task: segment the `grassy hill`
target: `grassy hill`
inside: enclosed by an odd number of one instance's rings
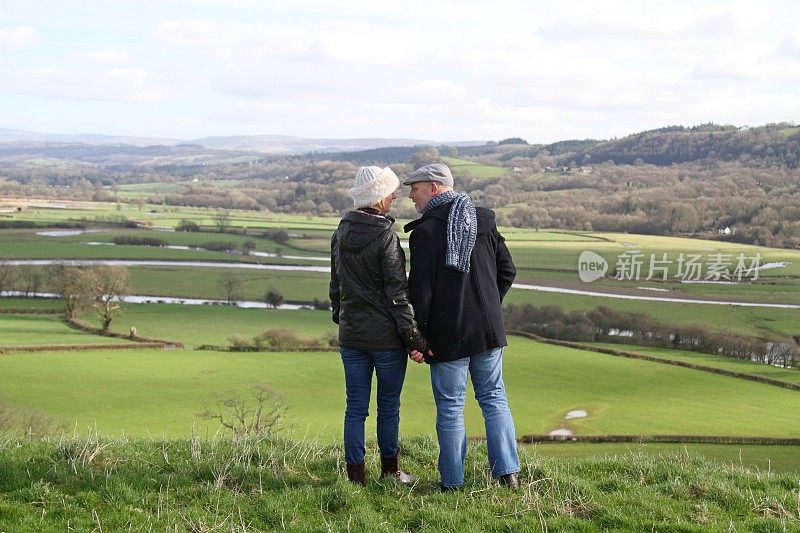
[[[617,455],[570,460],[543,458],[535,447],[521,448],[521,490],[513,492],[496,485],[487,474],[485,444],[470,443],[464,490],[443,494],[436,489],[436,444],[431,438],[404,439],[404,467],[422,479],[411,488],[376,480],[377,458],[373,444],[368,448],[368,486],[356,487],[345,480],[339,446],[269,436],[259,439],[107,440],[94,437],[36,441],[0,440],[0,531],[102,530],[107,531],[151,530],[228,531],[502,531],[796,531],[800,526],[800,498],[797,475],[773,473],[726,465],[688,453],[671,453],[652,457],[636,451]]]

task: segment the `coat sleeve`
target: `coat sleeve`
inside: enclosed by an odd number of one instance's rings
[[[331,265],[330,263],[331,278],[329,288],[329,298],[331,302],[332,312],[332,319],[334,323],[339,324],[339,319],[340,303],[341,299],[340,288],[336,266],[338,250],[337,249],[337,234],[335,231],[331,239]]]
[[[408,282],[405,271],[405,254],[400,244],[398,235],[390,230],[381,257],[381,266],[384,283],[384,291],[388,309],[396,324],[399,333],[408,351],[415,350],[422,352],[427,351],[427,343],[419,330],[414,317],[414,312],[409,302],[408,289]]]
[[[411,257],[410,262],[409,289],[410,299],[419,329],[425,337],[429,337],[428,329],[436,278],[436,249],[429,235],[423,229],[416,229],[410,234],[409,245]]]
[[[510,288],[516,276],[516,269],[509,250],[502,235],[495,229],[498,238],[498,242],[496,254],[497,276],[497,283],[501,302]]]

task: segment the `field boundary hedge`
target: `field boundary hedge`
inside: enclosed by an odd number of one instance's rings
[[[519,336],[548,344],[617,356],[676,366],[752,381],[794,390],[800,391],[800,384],[757,375],[739,372],[682,361],[669,359],[627,351],[588,345],[576,342],[550,339],[526,332],[514,330],[507,330],[508,334]]]
[[[268,353],[293,352],[325,352],[338,353],[340,347],[336,346],[303,346],[281,347],[263,347],[259,349],[253,348],[241,348],[232,346],[210,345],[199,345],[194,349],[204,351],[213,351],[236,352],[257,353],[261,352]]]
[[[39,309],[31,308],[6,308],[4,309],[0,309],[0,314],[32,315],[56,315],[65,313],[65,309],[51,308],[43,308]]]
[[[163,340],[123,334],[109,331],[103,332],[102,329],[95,327],[88,323],[75,318],[69,318],[66,323],[73,328],[89,333],[114,338],[118,338],[130,340],[136,342],[133,346],[144,347],[149,344],[156,345],[165,349],[184,349],[184,344],[177,341]]]
[[[519,442],[527,444],[536,443],[561,443],[565,442],[608,443],[693,443],[761,445],[793,445],[800,446],[800,438],[788,438],[729,436],[678,435],[553,435],[525,435],[519,438]]]
[[[153,348],[160,348],[167,349],[167,345],[159,342],[136,342],[128,344],[72,344],[68,345],[62,344],[51,345],[9,346],[0,346],[0,354],[16,352],[38,352],[61,351],[76,351],[95,350],[99,349],[104,350],[119,350],[130,349]]]

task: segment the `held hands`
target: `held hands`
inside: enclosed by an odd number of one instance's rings
[[[417,350],[412,350],[409,354],[409,358],[413,361],[417,363],[424,363],[424,354]],[[426,354],[430,357],[433,357],[433,353],[432,350],[428,349]]]

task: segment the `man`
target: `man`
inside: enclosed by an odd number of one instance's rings
[[[404,227],[410,232],[410,256],[409,295],[420,331],[428,340],[432,353],[411,352],[411,358],[418,362],[424,361],[430,364],[432,387],[437,410],[436,426],[439,445],[439,466],[442,489],[456,489],[463,485],[466,438],[463,415],[468,373],[472,379],[475,395],[484,416],[491,473],[502,484],[517,488],[519,465],[513,419],[508,405],[502,375],[502,355],[506,340],[501,301],[511,286],[516,273],[509,251],[497,229],[493,210],[475,207],[467,195],[455,193],[450,169],[444,164],[428,164],[410,174],[404,185],[411,185],[409,196],[422,216]]]

